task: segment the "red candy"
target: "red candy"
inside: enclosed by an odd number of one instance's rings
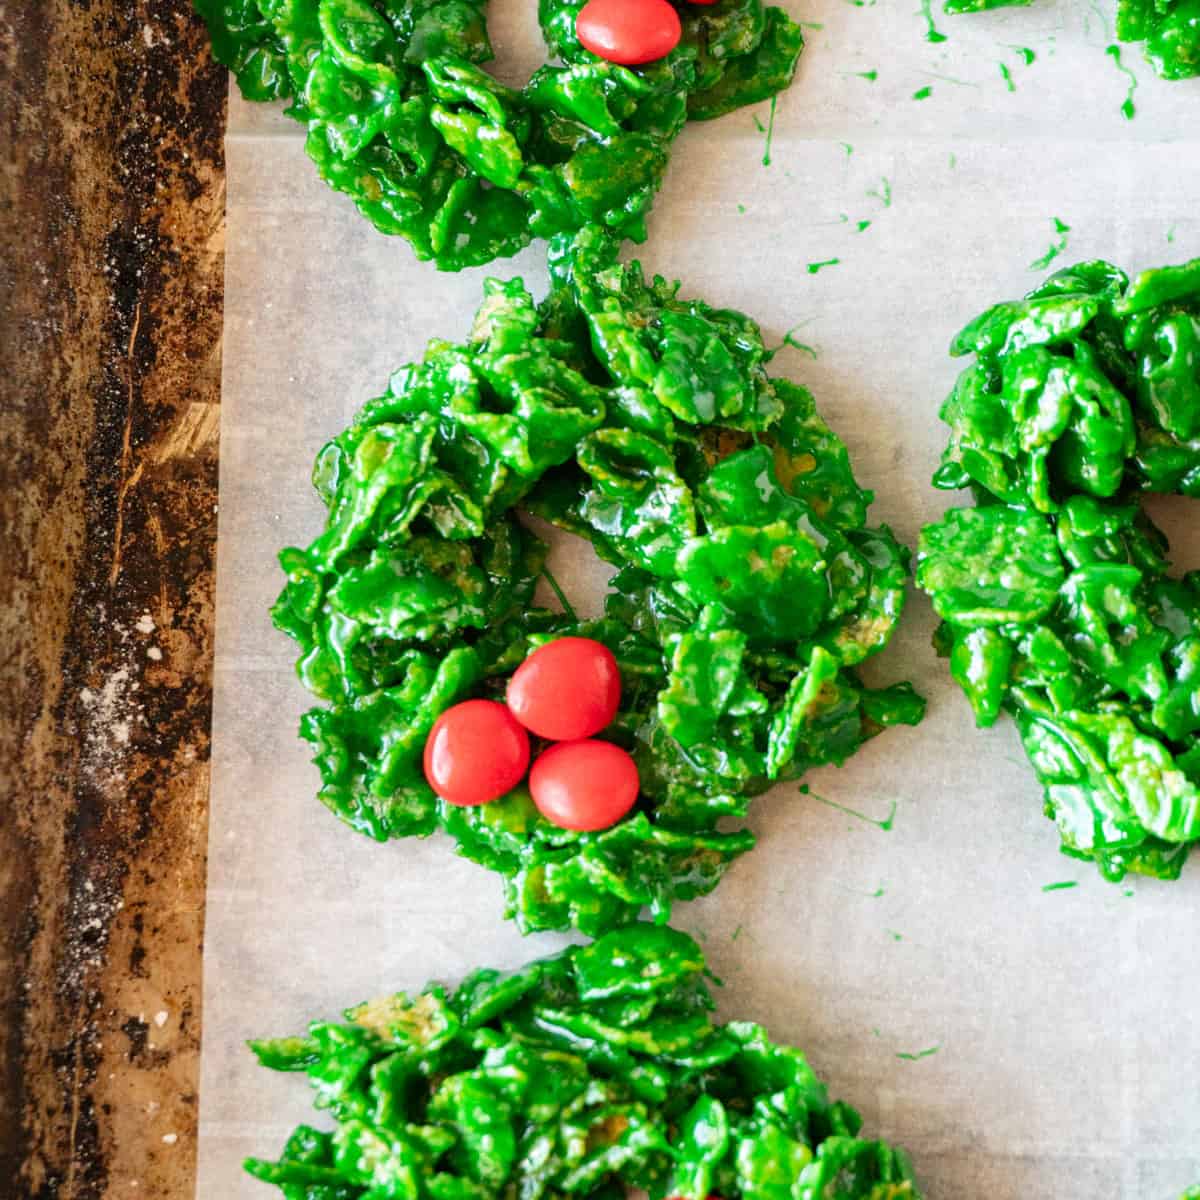
[[[563,637],[539,647],[518,667],[507,686],[507,703],[514,716],[523,726],[541,737],[558,741],[588,738],[604,729],[615,718],[620,698],[619,670],[613,654],[601,642],[581,637]]]
[[[636,803],[639,787],[638,769],[628,753],[611,743],[591,739],[556,743],[535,760],[529,778],[529,789],[535,804],[545,818],[562,829],[585,832],[607,829],[623,818]]]
[[[680,19],[674,7],[665,0],[589,0],[577,15],[576,34],[584,47],[601,58],[622,65],[637,65],[652,62],[664,57],[679,44],[682,33]]]
[[[436,793],[452,805],[466,806],[485,804],[509,792],[522,781],[529,763],[530,749],[527,734],[505,705],[488,700],[470,700],[448,708],[434,724],[425,745],[424,769],[427,780]]]

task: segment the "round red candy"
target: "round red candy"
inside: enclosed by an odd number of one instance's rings
[[[680,20],[676,9],[666,0],[588,0],[576,17],[576,34],[584,47],[601,58],[622,65],[639,65],[662,59],[679,44],[682,33]]]
[[[485,804],[509,792],[522,781],[529,763],[530,749],[527,733],[503,704],[486,700],[471,700],[450,707],[438,718],[427,739],[424,754],[424,769],[427,780],[436,793],[450,804],[468,806]]]
[[[611,743],[592,739],[557,743],[535,759],[529,778],[529,790],[537,808],[552,824],[568,830],[587,832],[607,829],[623,818],[633,807],[638,795],[639,779],[636,764],[627,752]]]
[[[599,641],[580,637],[562,637],[539,647],[515,671],[508,685],[506,699],[511,712],[524,727],[544,738],[559,741],[584,739],[598,733],[611,723],[617,712],[620,696],[619,670],[613,653]]]

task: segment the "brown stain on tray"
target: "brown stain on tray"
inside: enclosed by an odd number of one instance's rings
[[[0,1135],[0,1191],[6,1199],[191,1198],[194,1180],[208,774],[224,210],[222,146],[226,77],[210,60],[202,27],[185,0],[43,0],[0,8],[0,601]]]

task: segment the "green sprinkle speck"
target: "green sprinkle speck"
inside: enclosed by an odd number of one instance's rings
[[[768,121],[765,131],[765,137],[764,152],[761,160],[763,167],[769,167],[772,161],[771,156],[771,151],[777,106],[776,97],[772,96],[770,103]]]
[[[800,342],[793,337],[793,331],[788,331],[784,336],[781,346],[786,345],[791,347],[815,360],[820,356],[815,348],[808,344]]]
[[[918,1061],[936,1054],[941,1049],[940,1044],[914,1053],[899,1052],[895,1055],[899,1059],[907,1061]]]
[[[1121,111],[1126,120],[1132,120],[1135,116],[1137,111],[1134,101],[1134,95],[1139,85],[1137,77],[1131,69],[1123,62],[1119,45],[1113,43],[1106,48],[1106,54],[1112,58],[1119,71],[1127,77],[1127,91],[1126,98],[1121,107]]]
[[[926,85],[912,94],[912,99],[920,101],[928,98],[932,95],[933,89],[931,85]]]
[[[1041,890],[1045,893],[1076,888],[1078,886],[1078,881],[1069,880],[1050,883],[1042,886]]]
[[[1001,62],[997,64],[1001,75],[1009,92],[1016,92],[1016,86],[1011,72],[1007,65]]]
[[[569,600],[547,565],[542,567],[542,575],[561,605],[563,611],[571,621],[578,621],[578,617]]]
[[[903,941],[903,935],[896,931],[889,929],[884,930],[893,941],[898,943]]]
[[[1049,266],[1066,248],[1068,243],[1067,237],[1072,227],[1055,217],[1053,221],[1056,236],[1054,241],[1044,254],[1029,264],[1029,270],[1042,270]]]
[[[839,265],[841,261],[837,256],[826,260],[822,260],[807,264],[807,271],[810,275],[814,275],[820,272],[824,268],[835,265]]]
[[[808,795],[812,798],[825,805],[852,816],[866,823],[874,825],[885,832],[890,831],[893,827],[898,805],[895,800],[891,801],[891,807],[888,817],[882,820],[870,817],[863,813],[825,798],[810,790],[805,792],[802,788],[802,794]]]
[[[925,40],[934,44],[944,43],[947,39],[946,35],[942,34],[936,27],[932,13],[932,0],[921,0],[921,7],[920,12],[926,23],[926,29]]]

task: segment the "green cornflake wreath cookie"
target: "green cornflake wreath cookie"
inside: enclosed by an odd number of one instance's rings
[[[325,529],[309,547],[281,552],[288,582],[273,612],[276,625],[300,643],[299,677],[325,704],[305,716],[301,734],[315,746],[323,803],[353,828],[379,840],[446,830],[467,857],[504,875],[508,912],[525,931],[575,926],[592,934],[631,921],[644,906],[665,921],[673,901],[707,893],[754,837],[721,821],[745,816],[750,797],[817,764],[840,763],[887,725],[918,722],[925,706],[907,683],[876,690],[862,683],[855,668],[886,645],[904,605],[909,556],[887,528],[865,523],[871,496],[855,483],[845,447],[820,417],[804,388],[768,375],[760,331],[746,315],[677,297],[677,287],[617,262],[615,240],[593,226],[551,245],[551,294],[537,307],[519,280],[489,282],[470,337],[463,345],[436,341],[318,455],[313,482],[330,512]],[[471,697],[502,698],[507,678],[536,644],[568,633],[596,638],[614,651],[623,683],[621,710],[605,736],[635,754],[642,789],[632,814],[602,833],[571,833],[543,820],[523,787],[481,808],[455,807],[437,799],[422,773],[422,747],[437,717],[451,705]],[[584,621],[533,605],[547,547],[517,518],[518,507],[580,537],[616,568],[601,621]]]
[[[432,984],[415,999],[401,993],[348,1010],[344,1023],[315,1022],[304,1037],[250,1043],[264,1067],[307,1073],[315,1092],[314,1103],[337,1122],[332,1134],[302,1125],[292,1134],[278,1162],[249,1159],[245,1168],[257,1178],[279,1186],[288,1200],[529,1200],[565,1196],[589,1200],[620,1200],[632,1189],[681,1200],[897,1200],[919,1197],[907,1154],[884,1143],[859,1139],[861,1118],[848,1104],[833,1102],[799,1050],[771,1043],[763,1027],[743,1021],[714,1025],[703,955],[693,939],[672,929],[638,924],[507,974],[481,969],[452,993]]]
[[[604,61],[579,46],[574,21],[584,0],[541,0],[538,13],[549,49],[562,65],[544,65],[520,91],[504,86],[479,67],[493,57],[485,20],[486,0],[194,0],[210,31],[215,58],[231,68],[248,100],[292,99],[287,113],[307,126],[306,150],[327,183],[350,196],[380,232],[405,236],[420,259],[432,259],[440,269],[456,270],[513,254],[531,241],[599,222],[622,238],[644,240],[646,217],[665,172],[671,144],[688,119],[709,119],[774,95],[790,83],[804,42],[800,29],[780,8],[765,8],[760,0],[719,0],[714,4],[679,3],[683,40],[666,58],[632,69]]]
[[[975,710],[977,725],[990,726],[1004,710],[1014,717],[1068,855],[1094,860],[1107,878],[1119,879],[1128,871],[1176,879],[1192,844],[1200,838],[1200,570],[1172,578],[1165,537],[1138,504],[1145,492],[1200,497],[1200,261],[1145,272],[1132,282],[1111,264],[1091,261],[1057,273],[1022,301],[996,304],[954,338],[952,355],[976,354],[940,413],[952,433],[935,486],[973,489],[978,507],[953,509],[921,534],[917,579],[944,621],[934,641]]]

